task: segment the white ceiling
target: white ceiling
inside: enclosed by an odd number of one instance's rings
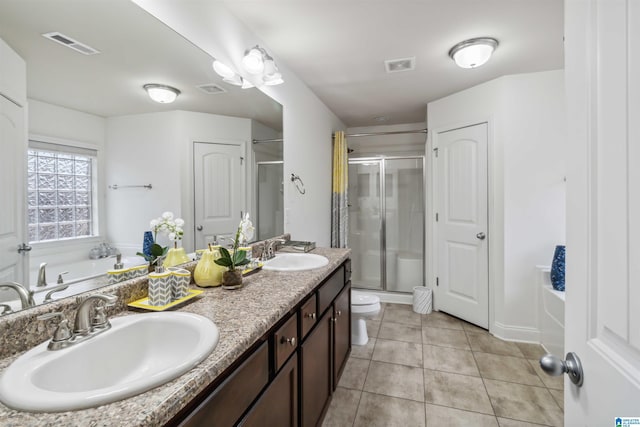
[[[204,52],[161,23],[129,0],[0,0],[0,37],[22,56],[27,64],[28,98],[46,102],[104,117],[179,109],[255,119],[277,130],[282,128],[282,107],[257,89],[244,90],[224,83],[211,68],[212,59]],[[147,83],[159,83],[173,86],[183,91],[175,103],[164,105],[151,101],[141,87]],[[57,31],[101,51],[100,55],[86,56],[44,38],[40,34]],[[209,95],[203,93],[195,86],[214,82],[229,91],[223,94]]]
[[[321,100],[349,126],[381,125],[374,118],[382,116],[387,118],[386,124],[419,122],[425,119],[426,103],[486,81],[505,75],[563,68],[563,0],[224,0],[230,10],[263,40],[276,58],[285,62],[318,96]],[[448,56],[449,49],[462,40],[483,36],[495,37],[501,43],[493,57],[485,66],[471,70],[458,68]],[[385,73],[384,60],[414,56],[416,60],[416,70],[389,74]]]

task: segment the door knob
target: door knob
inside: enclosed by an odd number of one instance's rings
[[[540,365],[544,372],[551,376],[558,376],[566,373],[572,382],[579,387],[583,384],[584,375],[580,359],[575,352],[570,352],[566,354],[566,360],[563,360],[551,354],[547,354],[539,359]]]
[[[203,226],[202,225],[199,225],[195,228],[199,231],[202,231],[203,230]]]
[[[485,233],[483,232],[479,232],[481,233],[476,234],[476,238],[480,240],[484,240],[486,237]]]

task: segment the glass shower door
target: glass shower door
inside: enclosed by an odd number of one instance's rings
[[[257,180],[256,184],[257,202],[257,240],[262,240],[283,234],[284,223],[283,208],[283,161],[272,161],[270,162],[257,162]]]
[[[412,292],[413,287],[424,285],[424,186],[424,158],[389,158],[385,160],[385,181],[384,185],[385,201],[385,225],[386,291]]]
[[[352,283],[354,287],[381,290],[383,289],[381,256],[382,252],[381,231],[382,233],[381,180],[382,160],[359,161],[349,161],[348,209],[349,217],[349,229],[348,244],[352,251]]]

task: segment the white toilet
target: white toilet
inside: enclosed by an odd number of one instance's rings
[[[379,297],[377,296],[354,290],[352,290],[351,295],[352,345],[366,345],[368,341],[368,337],[365,319],[374,316],[379,313],[381,307]]]

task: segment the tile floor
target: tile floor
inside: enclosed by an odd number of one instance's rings
[[[490,427],[563,426],[563,378],[546,376],[539,367],[538,360],[544,353],[542,346],[502,341],[490,335],[487,331],[445,314],[436,312],[426,315],[414,314],[411,305],[383,304],[380,314],[366,322],[370,340],[366,346],[354,346],[322,426],[386,427],[397,426],[408,427],[457,426]]]

